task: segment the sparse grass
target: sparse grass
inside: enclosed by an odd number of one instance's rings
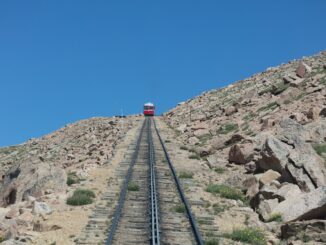
[[[323,78],[319,80],[319,83],[323,85],[326,85],[326,76],[324,77]]]
[[[244,116],[243,119],[243,120],[250,121],[256,117],[258,115],[254,114],[256,113],[250,112]]]
[[[260,229],[248,227],[249,228],[237,229],[233,230],[232,233],[225,234],[223,235],[224,237],[232,239],[232,240],[241,242],[248,243],[254,245],[265,245],[267,244],[266,240],[265,235]]]
[[[208,186],[207,185],[206,191],[211,193],[218,194],[222,197],[229,199],[237,200],[246,201],[245,195],[243,194],[241,190],[229,186],[218,184],[212,184]]]
[[[185,213],[186,211],[186,209],[184,205],[183,204],[179,204],[181,205],[178,205],[174,207],[174,211],[178,213]]]
[[[93,191],[85,189],[78,189],[74,191],[73,196],[72,196],[68,198],[66,203],[69,205],[76,206],[78,206],[90,204],[93,202],[93,198],[95,198],[95,194]]]
[[[302,93],[298,95],[295,97],[294,96],[294,100],[301,100],[306,94],[306,92],[302,92]]]
[[[200,156],[196,154],[193,154],[189,156],[189,159],[193,159],[200,160]]]
[[[225,124],[220,127],[217,132],[217,133],[222,134],[227,134],[233,131],[239,130],[238,129],[238,124],[234,124],[230,123],[229,124]]]
[[[205,240],[205,245],[219,245],[219,240],[215,238],[211,238],[213,239],[210,239],[206,241]]]
[[[135,183],[132,182],[128,184],[128,191],[139,191],[139,186]]]
[[[272,102],[268,104],[265,106],[261,107],[256,111],[258,112],[270,110],[272,110],[276,109],[279,105],[278,106],[277,102]]]
[[[241,125],[242,132],[243,131],[245,131],[249,129],[250,127],[248,123],[247,122]]]
[[[181,146],[180,149],[183,150],[187,150],[189,149],[185,146]]]
[[[278,95],[285,91],[288,87],[289,89],[290,84],[286,84],[282,81],[283,82],[278,82],[280,83],[276,84],[276,88],[272,90],[272,92],[274,95]]]
[[[324,160],[326,166],[326,144],[315,144],[317,145],[313,145],[313,147],[317,154],[321,156]]]
[[[195,175],[191,172],[182,172],[179,174],[179,178],[183,178],[184,179],[188,178],[189,179],[193,178],[193,175]]]
[[[281,222],[283,221],[282,214],[278,213],[275,213],[271,215],[267,221],[268,222],[273,222],[273,221],[277,222]]]
[[[206,134],[204,135],[198,137],[198,138],[203,145],[205,143],[212,138],[212,135],[210,134]]]
[[[268,93],[272,91],[272,86],[270,86],[264,89],[257,94],[262,95],[264,95],[262,94]]]
[[[225,211],[229,209],[230,208],[226,205],[223,205],[216,203],[212,205],[214,206],[213,207],[214,215],[217,215],[224,212]]]
[[[224,168],[220,167],[217,167],[213,170],[217,173],[222,174],[226,171]]]
[[[0,150],[0,154],[6,154],[6,155],[11,153],[19,149],[19,147],[23,148],[21,147],[23,146],[10,146],[6,147],[1,147]]]

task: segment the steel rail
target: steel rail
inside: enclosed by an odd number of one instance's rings
[[[190,206],[186,198],[182,189],[181,184],[177,175],[175,169],[171,160],[168,153],[164,143],[160,135],[154,119],[153,118],[154,123],[154,127],[158,137],[161,144],[167,161],[173,175],[179,194],[181,199],[184,204],[188,218],[192,228],[195,239],[198,245],[204,245],[200,232],[198,228],[196,220],[192,213]]]
[[[126,197],[128,185],[131,178],[132,172],[139,152],[140,146],[141,141],[144,130],[146,123],[146,119],[143,123],[141,130],[138,137],[135,150],[132,156],[131,161],[126,177],[122,186],[119,198],[117,207],[114,213],[113,220],[111,225],[109,231],[107,239],[105,243],[107,245],[111,245],[113,241],[115,233],[117,229]]]
[[[151,128],[151,119],[148,119],[147,133],[148,133],[147,137],[148,141],[148,161],[150,169],[150,188],[149,186],[150,192],[150,202],[151,230],[151,245],[160,245],[160,237],[159,218],[158,197],[157,189],[155,160],[155,154]]]

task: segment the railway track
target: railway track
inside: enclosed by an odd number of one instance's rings
[[[187,245],[204,244],[200,234],[194,217],[185,196],[163,141],[156,126],[154,119],[150,118],[146,118],[140,131],[134,152],[132,156],[128,170],[122,186],[119,198],[113,215],[105,244],[108,245],[140,245],[144,244],[159,245]]]

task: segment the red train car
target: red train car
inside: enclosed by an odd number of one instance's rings
[[[145,105],[144,103],[144,107],[143,114],[146,116],[154,116],[155,114],[155,107],[153,103],[146,103]]]

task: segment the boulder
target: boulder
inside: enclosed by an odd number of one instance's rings
[[[206,135],[210,135],[210,131],[207,129],[199,129],[195,131],[194,132],[194,136],[199,137],[205,136]]]
[[[220,136],[213,138],[210,142],[210,143],[213,149],[218,150],[225,148],[225,137],[221,136]]]
[[[191,126],[191,129],[195,131],[195,130],[204,129],[208,129],[209,127],[209,125],[205,122],[201,122],[197,123],[195,125]]]
[[[52,210],[47,203],[43,202],[39,202],[35,201],[34,204],[32,212],[35,214],[48,214],[52,213]]]
[[[266,199],[274,199],[276,198],[280,202],[284,201],[285,199],[292,198],[302,193],[299,187],[296,185],[289,183],[285,183],[279,188],[278,189],[277,185],[266,185],[261,188],[259,192],[259,194],[263,196],[265,200]]]
[[[229,162],[233,162],[237,164],[245,164],[250,162],[253,158],[254,153],[253,150],[253,144],[251,143],[244,143],[246,144],[237,145],[239,144],[234,145],[230,148],[229,155]]]
[[[273,209],[273,213],[278,213],[282,214],[283,221],[287,222],[301,220],[308,220],[321,218],[325,218],[326,208],[326,187],[322,186],[308,193],[304,193],[288,198],[281,202]]]
[[[318,242],[322,242],[326,243],[326,220],[317,220],[315,219],[313,220],[287,223],[281,226],[281,235],[282,239],[291,239],[295,240],[298,239],[302,239],[302,234],[304,233],[307,240],[312,241]]]
[[[194,145],[198,143],[199,143],[199,139],[197,137],[193,136],[194,137],[190,137],[188,140],[189,144]]]
[[[255,172],[257,167],[255,162],[253,161],[250,162],[246,164],[245,164],[244,168],[245,166],[246,173],[253,173]]]
[[[229,116],[237,112],[239,110],[234,106],[230,106],[226,108],[225,111],[225,115],[228,116]]]
[[[302,193],[300,189],[297,185],[289,183],[283,183],[281,187],[276,191],[275,196],[280,202],[286,200],[284,199],[293,198],[301,194]]]
[[[59,167],[51,165],[46,162],[39,162],[35,163],[31,162],[24,162],[14,166],[5,174],[3,179],[0,183],[0,206],[6,207],[7,206],[23,200],[27,200],[27,197],[31,195],[35,197],[39,197],[44,194],[45,190],[50,189],[57,192],[64,191],[66,188],[66,179],[67,179],[65,171]]]
[[[276,138],[272,136],[271,136],[269,137],[268,137],[263,145],[261,152],[261,157],[262,158],[257,161],[259,167],[264,170],[268,170],[271,169],[278,172],[282,173],[288,161],[287,158],[289,154],[289,152],[288,145],[282,142]]]
[[[57,230],[61,229],[63,228],[57,225],[49,225],[45,223],[40,221],[41,220],[38,220],[34,222],[33,227],[33,231],[42,232]]]
[[[0,206],[0,222],[1,224],[1,220],[5,219],[5,218],[7,214],[10,210],[10,208],[1,208]]]
[[[303,62],[300,62],[300,63],[297,69],[296,70],[296,74],[298,77],[303,78],[309,73],[312,71],[312,68]]]
[[[182,124],[178,126],[177,129],[178,131],[182,132],[182,133],[186,131],[187,127],[187,124]]]
[[[263,219],[265,221],[267,221],[273,213],[273,211],[272,211],[278,204],[278,199],[274,199],[264,200],[264,199],[260,201],[257,211]]]
[[[19,214],[19,210],[18,207],[14,206],[11,206],[10,210],[9,211],[6,215],[5,218],[8,219],[13,219],[18,217],[20,213]]]
[[[308,118],[303,113],[299,112],[293,112],[289,117],[289,118],[294,120],[299,123],[303,125],[309,122]]]
[[[224,145],[227,146],[234,145],[232,144],[238,143],[244,139],[245,138],[241,135],[239,134],[236,134],[232,135],[232,137],[226,141],[225,141]]]
[[[253,176],[251,176],[243,181],[243,187],[247,190],[246,192],[246,196],[250,198],[253,198],[259,191],[259,184],[257,179]]]
[[[314,184],[310,178],[302,168],[297,168],[291,164],[288,164],[286,168],[287,170],[300,188],[302,190],[306,192],[308,192],[315,189],[315,188]]]
[[[260,184],[263,185],[270,184],[272,181],[277,180],[281,177],[281,174],[275,171],[270,169],[271,170],[269,170],[262,174],[262,175],[259,180]]]
[[[261,131],[268,130],[274,127],[275,123],[275,120],[271,118],[264,118],[266,119],[262,119],[261,124],[262,122]]]
[[[306,115],[308,119],[314,120],[318,119],[319,115],[319,109],[315,107],[313,107],[309,109],[307,113],[306,111]]]

